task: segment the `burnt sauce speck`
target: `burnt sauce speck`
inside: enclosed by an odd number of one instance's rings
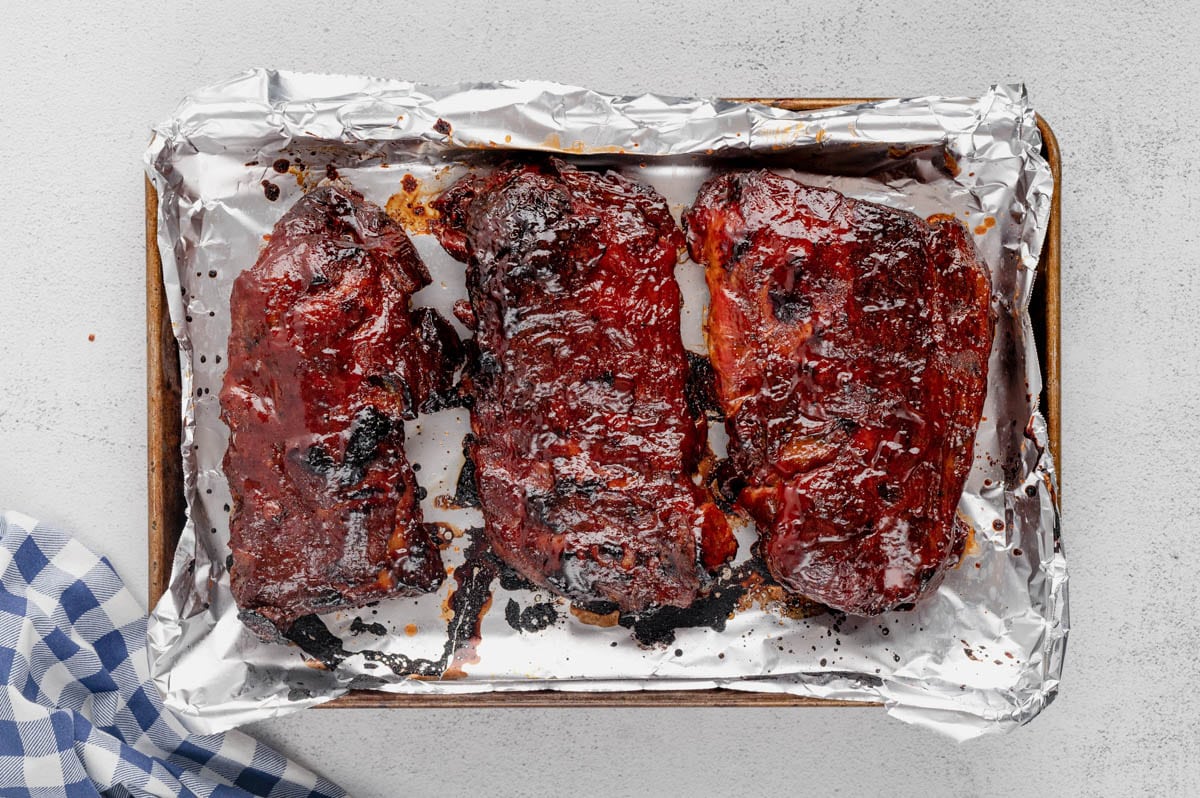
[[[558,610],[554,602],[539,602],[522,608],[515,599],[509,599],[505,611],[505,618],[510,627],[519,632],[539,632],[552,626],[559,620]]]

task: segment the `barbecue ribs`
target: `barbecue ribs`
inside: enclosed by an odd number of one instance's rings
[[[708,327],[709,348],[726,417],[733,476],[725,486],[754,517],[761,531],[761,552],[774,578],[788,589],[850,614],[871,615],[908,604],[931,592],[961,553],[966,536],[955,509],[971,464],[974,438],[982,410],[993,327],[989,278],[963,226],[949,218],[929,223],[912,214],[845,196],[764,171],[723,174],[707,181],[685,219],[689,249],[694,260],[705,265],[711,300]]]
[[[584,603],[608,602],[637,613],[658,605],[688,606],[697,596],[703,567],[713,568],[731,558],[737,548],[724,517],[693,481],[707,436],[703,421],[690,413],[684,396],[689,366],[680,336],[680,292],[673,273],[684,240],[661,195],[615,173],[584,172],[556,159],[540,165],[508,165],[488,175],[469,175],[448,189],[434,205],[440,215],[435,231],[446,250],[468,264],[467,282],[479,353],[464,382],[473,398],[470,455],[474,460],[487,537],[495,552],[531,582]]]
[[[406,234],[376,206],[354,191],[327,185],[304,196],[279,221],[257,262],[238,277],[232,290],[228,367],[221,394],[222,415],[232,434],[223,465],[234,497],[231,519],[232,589],[244,623],[266,640],[279,636],[300,616],[436,589],[444,574],[435,540],[422,522],[414,474],[404,455],[404,420],[436,406],[450,390],[462,351],[453,329],[433,310],[410,310],[410,296],[431,280]]]

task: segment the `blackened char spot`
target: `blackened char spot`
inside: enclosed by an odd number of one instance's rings
[[[354,423],[344,457],[344,471],[341,475],[342,485],[349,485],[361,481],[369,464],[374,458],[380,443],[391,433],[393,428],[391,420],[373,406],[368,406],[359,411]]]
[[[305,457],[305,464],[309,469],[318,474],[325,475],[333,468],[335,464],[333,458],[325,447],[319,444],[313,444],[307,451]]]
[[[536,590],[536,586],[523,577],[513,568],[502,561],[498,561],[498,573],[500,586],[508,591],[526,590],[531,591]]]
[[[345,659],[348,653],[338,638],[332,634],[317,615],[308,615],[297,619],[283,636],[294,643],[303,651],[319,661],[332,671]]]
[[[492,354],[488,352],[481,352],[478,359],[478,364],[477,373],[481,375],[492,376],[497,375],[501,373],[501,367],[497,358]]]
[[[505,612],[505,618],[510,627],[520,632],[520,619],[521,609],[519,604],[513,599],[509,599],[506,605]]]
[[[370,486],[365,486],[344,494],[348,500],[355,500],[366,499],[372,496],[382,494],[381,488]],[[402,496],[404,491],[401,487],[398,491],[398,495]],[[397,484],[403,486],[403,482]]]
[[[607,486],[605,479],[594,478],[585,480],[569,479],[555,479],[552,492],[558,497],[563,498],[573,496],[578,496],[584,498],[592,498]]]
[[[559,500],[560,496],[553,492],[528,493],[525,501],[526,511],[530,517],[550,530],[557,533],[564,533],[568,530],[552,511],[561,504]]]
[[[728,618],[747,591],[744,584],[757,568],[762,569],[752,560],[730,571],[715,582],[708,591],[687,608],[665,606],[640,614],[622,614],[618,621],[620,625],[631,630],[636,640],[643,645],[666,645],[675,641],[675,631],[680,628],[709,627],[719,632],[724,631]]]
[[[387,634],[387,628],[381,623],[376,622],[368,623],[364,623],[360,617],[355,617],[352,622],[349,630],[351,634],[357,635],[366,632],[378,636],[383,636]]]
[[[746,485],[745,479],[732,459],[722,459],[713,468],[710,480],[710,490],[715,502],[722,511],[728,513],[732,512],[739,495]]]
[[[318,595],[310,599],[310,603],[313,607],[321,610],[338,608],[345,605],[346,601],[345,596],[337,590],[333,589],[329,589],[322,592]],[[353,516],[360,514],[354,510],[350,511],[351,523],[353,523]]]
[[[464,462],[457,481],[454,502],[457,507],[463,508],[480,506],[480,501],[476,479],[476,467],[470,453],[470,446],[475,439],[471,434],[467,434],[463,441],[463,450]]]
[[[790,324],[797,322],[809,317],[812,311],[811,301],[808,296],[796,290],[788,290],[781,287],[769,289],[768,294],[773,313],[779,321]]]
[[[596,615],[610,615],[619,610],[619,606],[613,602],[598,600],[596,601],[575,601],[571,603],[577,608]]]
[[[753,241],[748,237],[738,239],[734,244],[732,253],[734,262],[740,261],[751,249]]]
[[[879,482],[876,487],[877,493],[881,500],[890,504],[896,502],[901,496],[901,492],[898,486],[885,482]]]
[[[699,599],[687,609],[668,606],[639,615],[621,615],[619,619],[620,626],[631,629],[636,640],[645,645],[666,645],[675,641],[675,633],[678,628],[710,627],[717,631],[723,631],[728,615],[734,608],[741,592],[729,590],[718,599],[707,597]]]
[[[716,390],[715,372],[708,357],[690,351],[686,353],[689,368],[685,391],[685,396],[689,412],[695,418],[699,418],[703,415],[709,415],[718,421],[723,418]]]

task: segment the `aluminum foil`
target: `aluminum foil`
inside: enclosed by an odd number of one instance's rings
[[[391,80],[255,70],[192,94],[156,131],[144,162],[159,195],[159,245],[182,373],[183,463],[188,519],[175,557],[170,588],[152,612],[148,633],[154,679],[171,705],[195,731],[211,732],[328,701],[354,687],[420,694],[542,689],[585,691],[723,688],[885,703],[890,714],[962,739],[1014,727],[1035,717],[1057,694],[1068,628],[1066,565],[1060,545],[1055,472],[1037,402],[1042,383],[1027,307],[1048,222],[1053,185],[1030,104],[1020,86],[998,86],[977,98],[926,98],[889,101],[804,113],[718,100],[612,96],[543,81],[433,87]],[[300,194],[335,174],[406,221],[434,279],[413,301],[449,313],[454,300],[465,296],[463,267],[449,258],[409,212],[470,168],[484,169],[505,151],[541,151],[618,169],[655,186],[679,213],[712,171],[752,164],[784,171],[855,196],[928,215],[952,212],[973,230],[980,253],[992,270],[999,319],[975,463],[958,510],[974,531],[966,556],[938,591],[913,609],[868,619],[793,611],[769,590],[749,593],[706,625],[652,630],[586,622],[560,598],[495,584],[476,639],[446,646],[455,631],[449,578],[439,593],[323,615],[328,656],[293,645],[262,643],[238,622],[226,572],[230,491],[220,465],[229,438],[217,406],[229,328],[228,304],[233,279],[253,262],[273,225]],[[478,511],[446,508],[463,462],[460,443],[469,426],[465,410],[447,410],[407,424],[409,460],[420,464],[426,517],[462,531],[482,525]],[[683,338],[689,348],[704,352],[701,324],[707,298],[701,267],[686,261],[676,271],[684,292]],[[413,678],[414,662],[437,659],[453,647],[454,679]],[[461,567],[473,534],[466,532],[443,551],[448,567]],[[755,530],[743,525],[736,567],[748,557]],[[711,435],[718,450],[724,437],[717,426]]]

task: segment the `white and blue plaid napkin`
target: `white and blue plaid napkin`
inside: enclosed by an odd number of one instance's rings
[[[146,615],[107,561],[61,532],[12,512],[0,514],[0,678],[0,798],[34,796],[246,796],[338,798],[345,792],[241,732],[191,736],[163,704],[149,677],[145,647]]]

